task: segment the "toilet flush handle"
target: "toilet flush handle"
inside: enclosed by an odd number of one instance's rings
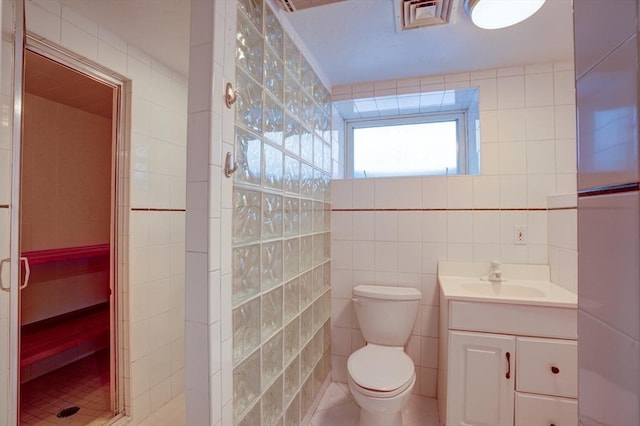
[[[356,298],[352,298],[352,302],[356,304],[360,304],[360,305],[364,304],[364,301],[362,299]]]

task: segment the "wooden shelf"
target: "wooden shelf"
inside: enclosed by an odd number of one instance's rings
[[[49,319],[22,327],[21,348],[20,367],[25,367],[34,363],[53,356],[84,343],[92,342],[100,347],[108,347],[109,343],[110,314],[108,302]]]
[[[35,251],[23,252],[21,255],[28,258],[30,265],[34,265],[87,258],[110,255],[110,244],[99,244],[97,245],[51,249]]]

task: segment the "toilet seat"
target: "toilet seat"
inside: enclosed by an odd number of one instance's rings
[[[350,380],[352,386],[356,387],[358,392],[365,396],[377,398],[377,399],[392,398],[397,396],[404,392],[409,388],[413,387],[415,380],[415,372],[411,379],[405,384],[401,387],[395,390],[391,391],[379,391],[365,388],[355,383],[351,377],[349,377],[349,382]]]
[[[363,394],[379,398],[392,397],[401,393],[414,383],[415,379],[414,365],[410,357],[404,352],[402,347],[389,347],[370,344],[354,352],[348,359],[347,367],[350,378]]]

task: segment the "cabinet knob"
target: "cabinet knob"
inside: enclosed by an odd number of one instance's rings
[[[557,426],[553,423],[551,423],[550,426]]]
[[[560,371],[558,367],[554,366],[551,367],[551,372],[554,374],[558,374]],[[552,424],[551,426],[556,426]]]

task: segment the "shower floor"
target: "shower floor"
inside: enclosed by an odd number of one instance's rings
[[[52,372],[25,383],[21,386],[20,425],[71,425],[75,426],[102,425],[111,419],[113,415],[110,409],[110,381],[109,351],[108,348]],[[58,418],[57,414],[62,410],[69,407],[80,407],[79,411],[70,417]]]

